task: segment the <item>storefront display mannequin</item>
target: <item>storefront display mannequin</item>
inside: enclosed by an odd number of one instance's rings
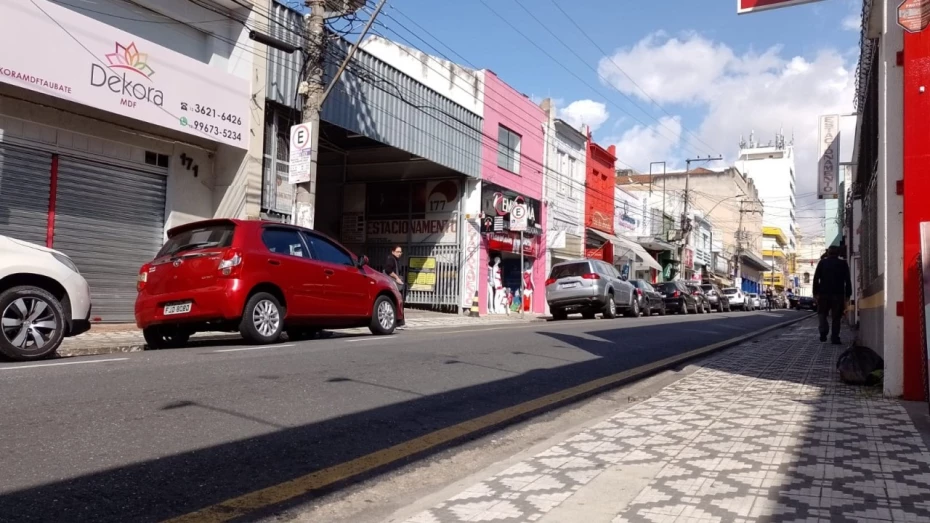
[[[502,308],[502,303],[504,298],[501,269],[500,267],[501,259],[498,255],[493,258],[493,264],[489,267],[487,285],[488,285],[487,298],[487,310],[489,314],[499,314],[503,313]]]
[[[533,271],[532,273],[533,266],[532,262],[527,261],[524,265],[523,280],[524,289],[521,304],[523,311],[532,312],[532,298],[534,290],[533,279]]]

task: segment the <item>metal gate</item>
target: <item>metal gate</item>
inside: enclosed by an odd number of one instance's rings
[[[407,292],[407,304],[411,305],[428,306],[429,308],[451,312],[457,312],[462,301],[460,294],[460,279],[461,249],[459,245],[443,244],[438,245],[402,244],[404,252],[405,273],[409,272],[409,258],[434,258],[436,262],[435,273],[435,284],[432,291],[411,290]],[[369,257],[371,266],[378,270],[382,270],[393,245],[369,245],[365,247],[365,254]]]
[[[52,157],[50,153],[14,146],[0,141],[0,234],[45,246],[47,239],[47,223]]]
[[[93,316],[104,322],[133,322],[134,318],[135,287],[139,269],[155,255],[163,243],[167,168],[163,173],[148,172],[115,165],[62,156],[59,161],[56,200],[56,215],[54,231],[54,248],[69,255],[90,285],[93,303]]]

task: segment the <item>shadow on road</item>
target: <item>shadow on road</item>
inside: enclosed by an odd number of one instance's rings
[[[793,312],[713,317],[699,325],[727,325],[715,335],[683,336],[667,323],[613,328],[610,322],[595,322],[580,336],[551,331],[552,324],[541,325],[542,333],[552,344],[573,346],[597,357],[583,362],[572,362],[536,353],[525,346],[501,351],[530,358],[559,359],[560,366],[519,373],[488,383],[425,396],[398,386],[358,381],[349,376],[332,376],[326,381],[337,387],[352,383],[411,394],[407,401],[293,428],[280,428],[252,414],[221,409],[225,414],[258,421],[275,429],[272,433],[60,481],[0,496],[0,521],[158,521],[201,509],[240,495],[291,480],[499,410],[636,367],[802,316]],[[287,507],[303,503],[334,489],[394,469],[450,446],[453,442],[387,464],[287,501]],[[183,391],[178,391],[175,398],[161,407],[165,411],[195,409],[218,410],[186,399]],[[445,366],[451,372],[467,363],[450,358]],[[468,440],[503,426],[498,424],[467,435]],[[505,422],[510,424],[540,413],[537,409]],[[158,444],[151,440],[138,442],[139,446]],[[552,403],[542,408],[549,411],[561,405]],[[106,442],[100,442],[101,452],[106,452]],[[274,379],[257,375],[256,379]]]

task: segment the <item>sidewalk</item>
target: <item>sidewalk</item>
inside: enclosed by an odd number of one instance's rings
[[[702,363],[699,370],[655,395],[533,457],[473,485],[427,511],[406,519],[404,523],[446,523],[472,521],[566,523],[689,522],[806,521],[930,521],[930,453],[900,401],[883,399],[879,389],[845,386],[838,379],[834,362],[845,347],[818,343],[815,319],[808,319],[782,334],[745,343]]]
[[[119,325],[96,325],[87,333],[64,340],[58,352],[59,356],[66,357],[142,351],[146,345],[141,332],[133,323]],[[540,321],[544,318],[539,315],[527,314],[523,320],[517,312],[507,316],[495,316],[475,317],[418,310],[408,309],[405,312],[407,328],[416,329],[423,329],[475,325],[507,324],[522,321]],[[215,332],[197,333],[191,338],[191,342],[204,344],[215,343],[226,343],[242,339],[238,334]],[[332,330],[336,335],[358,335],[370,333],[367,328]]]

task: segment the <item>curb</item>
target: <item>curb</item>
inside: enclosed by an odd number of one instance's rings
[[[129,341],[116,341],[112,343],[102,342],[98,343],[90,342],[85,346],[71,348],[67,347],[61,347],[53,359],[140,352],[145,351],[145,342],[140,339]],[[456,324],[415,325],[407,326],[418,331],[445,328],[465,328],[475,326],[486,326],[517,325],[525,323],[535,323],[549,321],[545,318],[540,317],[531,319],[523,320],[476,321]],[[230,334],[228,335],[220,335],[197,337],[191,339],[191,343],[195,345],[214,343],[222,343],[242,340],[238,334]],[[328,330],[332,333],[338,335],[347,333],[342,330]],[[348,334],[355,334],[353,331]]]

